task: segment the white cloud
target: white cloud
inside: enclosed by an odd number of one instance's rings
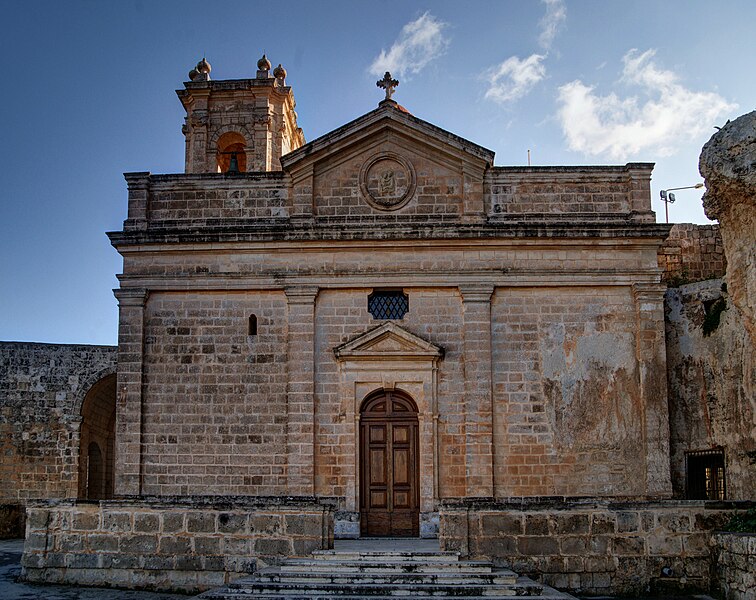
[[[490,99],[502,104],[516,100],[529,93],[532,88],[546,76],[546,70],[543,62],[547,54],[534,54],[524,59],[512,56],[486,72],[485,76],[488,80],[488,88],[485,94],[485,99]],[[554,39],[566,20],[566,7],[563,0],[541,0],[546,6],[546,12],[539,24],[540,30],[539,43],[547,52],[551,47]]]
[[[637,89],[637,94],[622,98],[614,93],[603,96],[595,94],[594,87],[575,80],[560,87],[558,101],[560,105],[558,116],[570,149],[594,156],[602,155],[614,160],[623,161],[643,153],[648,157],[673,155],[682,144],[689,143],[710,130],[720,116],[735,109],[737,105],[729,103],[721,96],[712,92],[697,92],[683,86],[675,73],[658,67],[654,61],[655,49],[640,53],[633,48],[623,58],[624,66],[621,82]]]
[[[546,13],[539,23],[541,30],[538,40],[541,47],[547,50],[551,48],[554,38],[565,23],[567,15],[566,6],[563,0],[542,0],[546,5]]]
[[[445,22],[437,20],[430,12],[426,12],[417,19],[406,24],[402,29],[398,38],[387,52],[383,50],[374,60],[369,69],[370,73],[381,77],[388,70],[395,76],[404,76],[416,74],[422,70],[428,63],[442,54],[448,46],[449,41],[444,35],[444,29],[448,26]]]
[[[514,55],[488,71],[489,87],[484,97],[500,103],[504,103],[518,99],[526,94],[540,81],[545,77],[545,68],[542,62],[546,56],[534,54],[523,60]]]

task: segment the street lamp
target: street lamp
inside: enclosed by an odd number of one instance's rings
[[[665,203],[665,211],[666,223],[669,223],[668,205],[675,202],[675,195],[670,191],[674,191],[688,189],[700,189],[705,185],[702,183],[697,183],[696,185],[690,186],[671,188],[665,190],[661,190],[660,193],[661,200]]]

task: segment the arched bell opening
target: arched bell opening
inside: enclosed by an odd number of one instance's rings
[[[247,171],[246,142],[245,138],[238,132],[226,132],[218,139],[217,154],[217,169],[219,173],[242,173]]]
[[[82,419],[80,433],[79,468],[79,477],[78,496],[84,499],[105,499],[113,497],[114,477],[114,458],[116,403],[116,374],[111,374],[97,381],[87,393],[83,402],[81,412]]]
[[[362,536],[415,537],[419,536],[419,431],[417,406],[410,396],[398,390],[379,390],[372,393],[363,401],[360,411],[360,532]]]

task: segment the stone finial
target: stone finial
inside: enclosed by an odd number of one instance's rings
[[[265,79],[270,77],[269,71],[270,71],[272,64],[264,53],[257,63],[257,78]]]
[[[206,81],[210,80],[211,65],[204,57],[197,63],[196,67],[189,72],[189,77],[191,81]]]
[[[386,94],[385,100],[390,100],[396,88],[399,84],[398,80],[392,78],[390,72],[386,71],[384,77],[376,82],[377,87],[384,89]]]
[[[282,64],[278,63],[280,64],[273,70],[273,75],[276,79],[278,84],[282,86],[285,85],[285,79],[287,75],[287,71],[283,68]]]

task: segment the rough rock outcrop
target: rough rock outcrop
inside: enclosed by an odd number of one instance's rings
[[[705,212],[709,218],[719,220],[728,265],[726,277],[730,296],[734,304],[743,314],[746,327],[752,340],[756,341],[756,110],[727,123],[703,147],[699,162],[699,170],[705,180],[707,189],[703,199]]]
[[[686,497],[686,453],[721,448],[726,456],[726,497],[731,500],[748,500],[753,498],[756,485],[756,350],[743,325],[742,313],[732,307],[730,295],[722,291],[722,279],[713,279],[668,289],[665,299],[667,366],[670,418],[671,467],[674,493],[676,497]]]

